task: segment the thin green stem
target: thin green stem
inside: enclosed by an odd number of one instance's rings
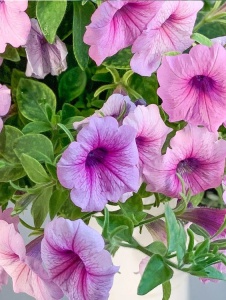
[[[151,223],[165,216],[164,212],[162,215],[161,213],[161,215],[149,218],[146,219],[142,221],[138,224],[133,227],[138,227],[143,225]]]

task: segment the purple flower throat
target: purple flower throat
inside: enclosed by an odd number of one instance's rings
[[[99,147],[89,152],[87,156],[86,162],[86,166],[88,167],[92,167],[103,163],[108,153],[108,152],[105,148]]]
[[[178,173],[182,176],[184,174],[189,174],[193,172],[197,169],[199,165],[199,161],[195,158],[191,157],[180,161],[177,166],[176,171]]]

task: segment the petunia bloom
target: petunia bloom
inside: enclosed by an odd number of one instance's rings
[[[24,292],[38,300],[50,300],[61,299],[63,295],[59,287],[52,283],[49,279],[46,272],[42,266],[41,262],[35,257],[30,256],[28,250],[27,252],[23,240],[21,236],[15,229],[13,224],[9,224],[1,219],[0,222],[0,265],[8,275],[12,276],[13,286],[14,292],[18,293],[20,292]],[[28,247],[29,250],[29,244]]]
[[[27,63],[26,76],[31,76],[37,78],[43,79],[46,75],[50,73],[53,75],[58,75],[65,70],[66,70],[67,66],[66,57],[68,52],[66,47],[64,43],[56,36],[55,41],[53,44],[48,43],[41,31],[37,20],[31,19],[32,26],[25,48],[28,62]]]
[[[13,1],[11,0],[1,0],[0,3],[0,42],[0,53],[4,53],[7,43],[11,44],[14,47],[18,47],[26,43],[31,26],[29,16],[24,12],[27,8],[28,4],[28,0]]]
[[[11,104],[11,94],[10,90],[7,86],[3,85],[0,84],[0,133],[3,127],[3,121],[1,117],[5,116],[8,112]]]
[[[123,124],[131,126],[137,130],[136,137],[136,143],[138,148],[139,156],[139,160],[140,170],[142,174],[143,166],[151,160],[155,159],[155,156],[161,154],[161,149],[166,139],[167,134],[173,130],[167,127],[161,118],[158,106],[154,104],[152,104],[146,107],[142,105],[138,105],[134,111],[132,112],[124,119]]]
[[[161,66],[157,72],[158,79],[160,86],[157,92],[163,101],[162,106],[169,116],[169,120],[172,122],[184,120],[193,125],[202,125],[206,127],[211,131],[217,131],[219,127],[226,119],[226,79],[225,75],[226,71],[226,66],[224,62],[226,59],[226,51],[218,42],[211,47],[202,45],[198,45],[192,48],[189,54],[184,54],[176,56],[165,57]]]
[[[182,52],[191,46],[192,42],[190,37],[192,33],[197,14],[203,5],[203,1],[164,1],[162,5],[155,15],[155,16],[148,24],[147,29],[143,31],[141,35],[134,41],[132,48],[132,52],[135,53],[131,61],[131,68],[137,73],[144,76],[150,76],[159,67],[162,57],[166,52],[175,51]]]
[[[88,226],[81,220],[72,221],[61,218],[53,220],[46,226],[41,250],[43,262],[50,278],[59,286],[70,300],[86,300],[90,299],[95,300],[103,300],[108,299],[110,290],[113,283],[113,277],[118,270],[119,269],[112,264],[110,253],[104,249],[104,241],[100,234]]]
[[[92,117],[96,117],[111,116],[115,118],[120,122],[124,117],[128,115],[128,113],[134,110],[136,106],[131,100],[128,96],[125,96],[121,94],[115,93],[109,97],[100,110],[95,111],[95,112],[92,116],[88,117],[83,120],[79,122],[74,122],[73,125],[74,129],[77,130],[89,123],[89,122]]]
[[[117,53],[118,51],[131,45],[146,27],[146,26],[155,15],[162,3],[159,1],[119,0],[115,1],[105,1],[99,6],[92,16],[90,25],[88,25],[84,37],[84,42],[91,46],[89,50],[90,57],[99,65],[103,62],[104,59]]]
[[[17,216],[13,216],[12,218],[11,214],[13,210],[12,208],[8,208],[3,211],[2,210],[0,207],[0,220],[4,220],[5,221],[9,224],[13,224],[15,229],[18,231],[19,217]],[[8,275],[5,271],[0,264],[0,291],[1,291],[2,286],[7,284],[8,280]]]
[[[162,193],[170,197],[180,198],[180,194],[182,191],[182,186],[177,174],[181,176],[185,184],[186,189],[191,191],[193,195],[197,194],[210,188],[218,187],[221,183],[224,171],[226,152],[226,141],[222,140],[218,140],[218,135],[209,131],[205,128],[198,127],[187,125],[184,129],[177,132],[175,136],[171,139],[170,144],[171,148],[167,149],[166,154],[151,162],[148,166],[144,168],[144,175],[148,185],[147,187],[149,191]]]
[[[185,221],[191,222],[205,229],[210,235],[211,236],[215,235],[222,225],[226,216],[226,209],[218,209],[203,207],[196,207],[194,208],[187,208],[184,213],[179,215],[178,218],[179,218]],[[218,234],[218,238],[225,238],[226,234],[226,230],[224,230],[219,236]]]
[[[138,159],[138,153],[135,141],[135,130],[131,127],[125,125],[118,127],[118,123],[115,118],[111,117],[96,118],[92,117],[88,125],[84,127],[77,135],[77,142],[72,142],[64,152],[57,166],[57,173],[60,183],[65,187],[71,190],[71,200],[84,211],[98,211],[102,210],[108,201],[117,202],[122,195],[127,192],[137,191],[139,184],[139,172],[137,167]]]

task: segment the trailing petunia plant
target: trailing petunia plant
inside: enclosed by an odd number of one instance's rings
[[[171,291],[171,280],[176,269],[199,277],[203,282],[210,281],[226,280],[226,179],[225,175],[226,137],[226,7],[225,1],[190,1],[112,0],[55,1],[1,0],[0,5],[0,290],[12,278],[14,292],[27,294],[38,300],[54,300],[66,297],[71,300],[102,300],[111,299],[110,293],[116,273],[120,273],[120,266],[114,266],[114,256],[120,247],[131,248],[143,253],[145,257],[140,264],[140,282],[137,288],[137,295],[144,295],[162,284],[163,300],[169,300]],[[142,245],[133,233],[136,228],[142,236],[145,227],[154,242]],[[21,225],[30,230],[30,241],[26,246],[20,232]],[[33,218],[33,224],[24,219],[24,211],[29,211]],[[156,215],[152,210],[159,207],[163,210]],[[95,221],[99,227],[99,233],[91,224]]]

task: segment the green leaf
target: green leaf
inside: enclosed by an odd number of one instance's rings
[[[136,91],[136,92],[142,96],[145,101],[149,104],[157,104],[158,106],[158,97],[157,93],[158,83],[156,75],[154,74],[150,77],[144,77],[137,74],[133,74],[130,78],[129,83],[129,87]]]
[[[49,210],[50,218],[53,219],[57,214],[63,205],[66,200],[69,196],[69,191],[65,189],[61,188],[57,189],[56,189],[51,196],[49,204]]]
[[[193,33],[191,37],[191,39],[192,39],[200,44],[205,45],[210,47],[213,44],[211,40],[205,36],[199,33]]]
[[[63,73],[60,77],[58,89],[59,93],[59,97],[65,102],[69,102],[80,96],[83,92],[85,90],[87,78],[86,77],[86,73],[83,71],[78,67],[74,67],[74,68],[68,70]]]
[[[67,219],[74,220],[80,219],[81,218],[88,213],[81,212],[81,209],[74,204],[69,197],[68,197],[60,209],[59,214],[63,217]]]
[[[39,134],[29,134],[18,138],[15,142],[14,146],[14,150],[16,154],[21,159],[21,155],[25,153],[26,154],[41,162],[47,162],[51,163],[52,162],[54,157],[53,152],[53,146],[51,142],[48,138],[43,135]]]
[[[166,281],[166,282],[162,284],[163,293],[163,297],[162,300],[169,300],[171,295],[171,285],[170,281]]]
[[[172,278],[173,274],[173,270],[164,262],[163,258],[159,255],[155,254],[150,259],[145,269],[142,277],[138,287],[138,295],[145,295],[159,285],[164,283],[168,281]]]
[[[109,237],[114,231],[114,236],[111,237],[114,238],[115,238],[129,242],[130,242],[132,238],[133,228],[133,222],[128,217],[121,215],[116,215],[110,214],[109,217],[109,224],[108,228],[109,232]],[[99,225],[102,227],[104,226],[104,217],[96,217],[96,219]],[[120,228],[119,232],[115,229]]]
[[[85,6],[81,5],[80,1],[74,1],[73,4],[74,7],[73,12],[74,12],[73,17],[73,48],[75,57],[79,65],[82,70],[85,70],[88,65],[89,57],[88,52],[89,46],[87,45],[83,42],[83,38],[85,31],[85,26],[86,26],[90,23],[92,14],[94,13],[95,9],[94,5],[90,2],[88,2],[84,5]]]
[[[154,241],[154,242],[147,246],[146,248],[151,252],[155,254],[158,254],[162,256],[165,256],[167,252],[167,248],[166,247],[162,242],[158,241]]]
[[[55,95],[51,89],[43,83],[29,79],[25,79],[21,78],[19,82],[17,90],[17,101],[19,110],[22,115],[29,120],[34,121],[40,121],[48,123],[51,118],[48,115],[48,107],[50,108],[53,114],[55,114],[56,106],[56,100]]]
[[[24,135],[23,134],[20,130],[15,127],[9,126],[10,125],[5,125],[1,133],[0,134],[0,153],[5,159],[11,163],[18,163],[20,162],[17,156],[14,151],[14,148],[15,140],[20,137]]]
[[[24,154],[23,153],[20,157],[21,162],[23,167],[26,172],[26,173],[31,180],[36,183],[41,183],[39,184],[45,183],[50,181],[50,178],[41,164],[35,159],[28,155]]]
[[[50,186],[42,190],[41,190],[39,194],[36,194],[36,197],[32,204],[31,213],[34,219],[34,224],[36,228],[40,228],[46,218],[47,215],[49,210],[49,201],[51,197],[53,188],[54,187]]]
[[[22,212],[27,208],[29,204],[33,202],[37,198],[37,194],[31,194],[28,193],[24,194],[17,199],[16,200],[15,206],[13,211],[12,215],[16,215],[21,213]]]
[[[54,43],[57,30],[64,16],[66,9],[67,5],[67,1],[66,0],[56,1],[50,1],[42,0],[44,1],[39,1],[37,2],[36,13],[38,21],[42,31],[46,39],[50,44]]]
[[[114,68],[119,69],[130,69],[130,61],[132,57],[131,49],[130,48],[126,48],[120,51],[116,54],[115,55],[108,58],[103,62],[103,65]]]
[[[24,126],[24,129],[23,127],[22,131],[24,134],[33,133],[40,133],[50,131],[52,128],[50,123],[39,121],[35,121],[37,122],[31,122]]]
[[[7,203],[8,203],[8,202],[11,198],[13,195],[15,191],[8,182],[6,183],[2,182],[4,183],[0,183],[0,206],[2,206]]]
[[[198,206],[202,200],[204,195],[204,192],[202,192],[198,194],[191,197],[190,201],[194,207]]]
[[[15,62],[16,62],[20,61],[20,57],[16,49],[10,45],[8,44],[6,47],[6,48],[5,52],[0,54],[0,58],[1,57],[4,59],[9,60]]]
[[[6,161],[2,160],[0,162],[0,182],[5,182],[14,181],[21,178],[25,176],[26,174],[24,170],[21,165],[17,164],[12,164]]]
[[[184,229],[181,223],[178,222],[176,218],[174,213],[168,204],[166,204],[165,207],[165,213],[166,227],[167,235],[168,253],[176,252],[177,254],[178,263],[180,264],[182,262],[184,255],[186,251],[186,234]]]
[[[207,266],[204,270],[198,271],[190,271],[190,274],[200,277],[205,278],[209,278],[213,279],[222,280],[226,281],[226,274],[222,273],[215,268],[210,266],[208,268]]]
[[[19,82],[21,78],[26,78],[26,77],[25,73],[20,71],[21,70],[14,69],[12,70],[11,81],[11,87],[12,97],[16,103],[16,97],[17,89]]]

